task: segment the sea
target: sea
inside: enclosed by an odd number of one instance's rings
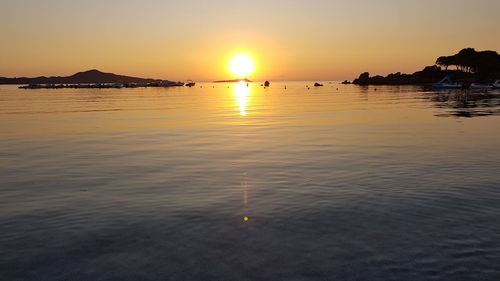
[[[500,281],[500,90],[476,91],[453,90],[439,91],[417,86],[357,86],[325,81],[323,87],[313,87],[314,82],[274,82],[266,89],[259,83],[198,83],[192,88],[54,89],[21,90],[14,86],[0,86],[0,281],[109,280],[237,281],[264,280],[483,280]]]

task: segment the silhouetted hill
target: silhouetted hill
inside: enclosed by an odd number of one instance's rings
[[[353,84],[364,85],[392,85],[427,84],[434,83],[440,80],[445,76],[449,76],[453,79],[468,82],[492,82],[500,78],[500,55],[494,51],[482,51],[478,52],[471,48],[467,48],[454,55],[450,56],[442,56],[437,59],[435,65],[426,67],[422,70],[412,74],[392,73],[384,77],[379,75],[370,77],[368,72],[362,73],[358,78],[353,81]],[[447,69],[451,66],[455,66],[456,70]]]
[[[161,80],[156,79],[142,78],[120,75],[109,73],[102,72],[98,70],[94,69],[86,71],[82,72],[79,72],[70,76],[63,77],[59,76],[47,77],[44,76],[32,78],[25,77],[13,78],[0,78],[0,84],[76,84],[99,83],[144,83],[157,82]]]

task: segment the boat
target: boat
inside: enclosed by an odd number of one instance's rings
[[[492,89],[494,88],[493,84],[477,83],[472,83],[470,86],[471,89],[482,89],[486,90],[488,89]]]
[[[432,87],[436,89],[460,89],[464,86],[463,85],[457,82],[452,80],[449,76],[447,76],[440,81],[436,83],[432,84]]]
[[[192,87],[196,85],[196,83],[191,80],[188,80],[186,84],[185,85],[185,86],[190,87]]]
[[[162,81],[159,83],[159,87],[179,87],[184,86],[184,83],[182,82],[176,82],[165,80],[167,81]]]
[[[20,86],[17,88],[21,89],[41,89],[45,86],[44,85],[38,84],[28,84],[30,85]]]

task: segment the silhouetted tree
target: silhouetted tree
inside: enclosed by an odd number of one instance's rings
[[[481,72],[495,72],[499,71],[500,67],[500,57],[497,52],[493,51],[484,51],[478,52],[472,48],[465,48],[458,53],[452,56],[445,56],[439,57],[436,61],[436,65],[444,67],[446,71],[449,66],[455,65],[457,69],[466,72],[474,73]]]
[[[452,56],[440,56],[436,61],[436,65],[441,66],[445,68],[445,70],[448,70],[448,67],[452,65],[454,65],[454,57]]]
[[[476,69],[477,65],[476,61],[478,57],[478,53],[472,48],[465,48],[460,51],[455,57],[456,62],[462,67],[461,71],[470,72],[474,72],[478,69]]]

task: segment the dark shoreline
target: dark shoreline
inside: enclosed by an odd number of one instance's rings
[[[435,65],[425,67],[423,70],[410,74],[405,74],[400,72],[392,73],[384,77],[380,75],[372,76],[367,72],[360,74],[358,78],[353,80],[352,84],[363,85],[431,85],[446,77],[459,82],[465,85],[469,85],[473,83],[483,83],[490,84],[500,79],[500,55],[494,51],[477,51],[472,48],[465,48],[455,55],[449,56],[442,56],[436,59]],[[456,70],[448,70],[450,66],[456,67]],[[347,84],[348,80],[343,83]]]

